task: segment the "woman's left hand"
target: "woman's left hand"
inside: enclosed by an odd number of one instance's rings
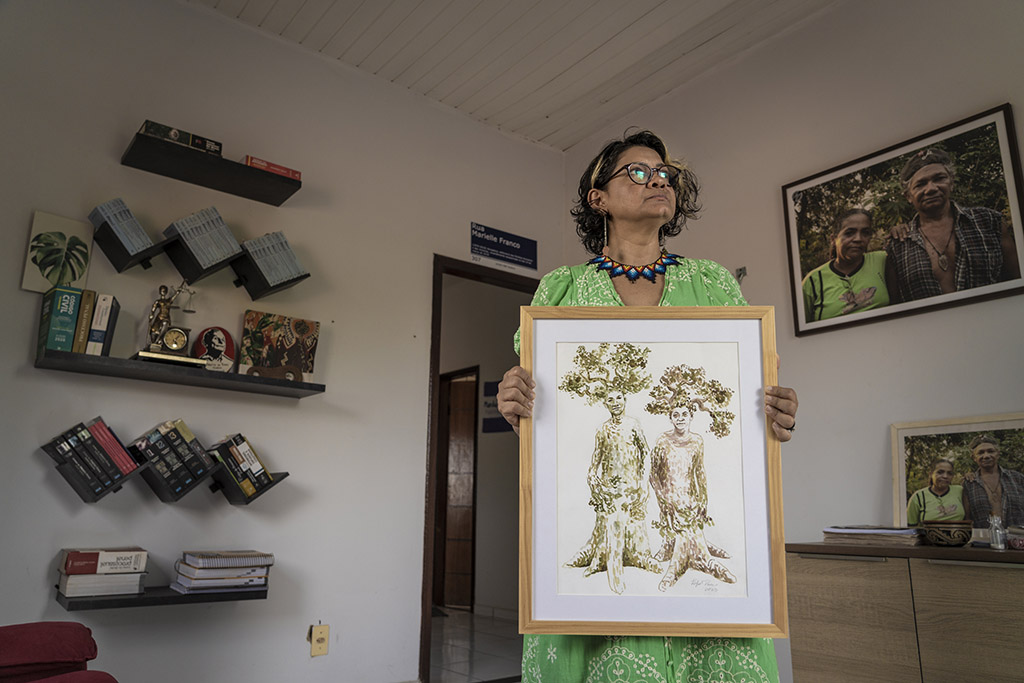
[[[794,389],[776,386],[765,386],[765,412],[772,420],[772,429],[781,442],[788,442],[792,437],[792,433],[796,423],[796,415],[798,407],[798,398]]]

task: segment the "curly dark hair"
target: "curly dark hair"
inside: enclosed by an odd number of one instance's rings
[[[659,240],[679,234],[688,219],[696,219],[701,208],[697,200],[699,185],[697,177],[682,164],[671,159],[664,143],[657,135],[648,130],[631,131],[636,129],[626,129],[623,138],[610,141],[590,163],[581,177],[578,190],[578,198],[571,212],[577,224],[576,230],[584,247],[592,254],[599,255],[604,246],[605,215],[590,206],[587,196],[591,188],[601,189],[607,184],[617,169],[620,155],[630,147],[646,147],[657,153],[664,163],[679,167],[682,171],[672,186],[675,192],[676,207],[674,217],[659,229]]]

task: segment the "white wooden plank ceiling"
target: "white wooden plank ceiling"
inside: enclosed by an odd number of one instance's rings
[[[189,4],[206,6],[235,20],[350,65],[453,108],[498,129],[563,150],[615,120],[655,100],[705,72],[775,36],[837,0],[186,0]]]

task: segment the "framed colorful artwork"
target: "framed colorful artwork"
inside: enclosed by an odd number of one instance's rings
[[[999,514],[1007,526],[1024,526],[1024,412],[995,415],[891,424],[893,463],[893,520],[897,526],[916,526],[925,521],[973,520],[975,528],[988,529],[992,498],[997,492],[1000,505]]]
[[[1022,198],[1020,160],[1010,104],[1005,104],[783,186],[783,194],[796,335],[802,335],[959,304],[965,304],[1024,291],[1020,265],[1024,257],[1021,208]]]
[[[534,415],[520,424],[520,632],[615,635],[785,636],[787,631],[780,447],[763,410],[763,388],[778,381],[773,307],[522,307],[521,363],[537,381]]]

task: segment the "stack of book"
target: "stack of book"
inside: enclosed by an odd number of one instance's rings
[[[139,464],[127,451],[102,417],[98,416],[86,423],[80,423],[58,435],[41,447],[56,462],[58,471],[85,502],[93,502],[106,492],[120,487],[123,478],[138,469]]]
[[[80,549],[74,548],[62,549],[58,560],[59,578],[57,588],[64,597],[72,597],[139,594],[144,591],[144,580],[148,554],[146,550],[138,547],[121,548]]]
[[[267,471],[257,453],[248,440],[241,434],[234,434],[212,445],[207,453],[224,466],[225,470],[237,486],[247,498],[254,496],[258,492],[272,485],[273,479],[272,475]]]
[[[920,529],[904,527],[892,527],[868,525],[856,525],[852,526],[833,526],[823,529],[825,543],[852,545],[912,546],[921,544]]]
[[[93,290],[84,290],[66,286],[55,286],[43,295],[37,350],[37,356],[41,357],[47,349],[108,356],[121,304],[111,294],[98,294]]]
[[[221,217],[216,208],[211,206],[196,213],[175,221],[163,232],[166,237],[178,237],[203,270],[211,267],[241,253],[241,247]]]
[[[192,594],[222,592],[262,591],[267,589],[270,569],[274,562],[274,554],[251,550],[240,550],[236,551],[184,551],[181,561],[176,562],[175,568],[177,573],[175,581],[170,585],[171,589],[183,594]]]
[[[94,208],[89,215],[89,220],[98,231],[105,222],[111,228],[129,255],[134,255],[153,245],[152,240],[122,199],[116,198]]]
[[[150,120],[145,120],[138,133],[188,147],[194,148],[218,157],[222,156],[222,144],[217,141],[195,135],[183,130],[160,124]]]
[[[256,239],[244,241],[241,246],[252,259],[266,279],[269,286],[275,286],[282,283],[308,274],[298,261],[296,256],[283,233],[279,231],[266,234]]]
[[[171,501],[178,499],[202,480],[216,466],[212,458],[181,418],[161,423],[132,441],[128,448],[137,460],[149,463],[151,467],[141,475],[162,500]]]

